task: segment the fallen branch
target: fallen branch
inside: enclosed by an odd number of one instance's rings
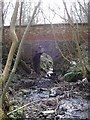
[[[39,101],[39,100],[35,101],[34,101],[26,104],[20,107],[19,107],[16,109],[6,114],[9,115],[19,110],[28,106],[29,105]]]
[[[27,103],[27,104],[14,110],[6,114],[9,115],[25,107],[31,104],[32,103]]]

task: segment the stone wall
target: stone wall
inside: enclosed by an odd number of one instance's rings
[[[34,51],[39,47],[37,46],[42,46],[47,54],[48,54],[52,57],[54,61],[58,60],[58,58],[61,58],[62,60],[62,57],[56,45],[56,42],[58,42],[59,47],[64,55],[67,57],[70,57],[68,56],[70,51],[70,50],[67,49],[71,49],[71,53],[72,51],[72,46],[70,47],[69,45],[71,42],[71,40],[75,42],[75,40],[73,38],[73,34],[72,29],[69,24],[54,24],[53,26],[53,30],[52,27],[50,24],[46,24],[44,25],[35,25],[31,26],[24,43],[23,45],[22,52],[21,56],[22,58],[23,59],[28,62],[28,61],[32,61],[33,51]],[[80,40],[84,40],[84,41],[88,40],[88,25],[84,23],[85,24],[80,24],[78,25],[79,29],[79,34]],[[9,26],[4,28],[4,45],[9,45],[10,47],[11,41],[9,35]],[[18,25],[16,28],[16,32],[18,36],[19,40],[20,40],[23,34],[26,27],[27,26],[22,26],[21,30],[20,31]],[[6,52],[7,50],[8,49],[4,47],[4,51]],[[75,25],[76,27],[76,24]],[[67,47],[69,48],[66,47],[69,46]]]

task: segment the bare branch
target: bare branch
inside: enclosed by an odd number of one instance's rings
[[[56,47],[59,51],[61,55],[65,60],[69,62],[69,61],[64,55],[58,45],[56,39],[56,37],[53,25],[50,21],[44,14],[42,10],[41,11],[44,16],[44,18],[46,18],[50,23],[53,35],[54,35],[55,43]]]
[[[16,69],[18,65],[21,52],[23,43],[26,37],[31,25],[33,21],[38,8],[39,8],[40,4],[40,2],[38,2],[37,6],[35,8],[31,19],[27,27],[26,28],[25,32],[24,33],[21,41],[19,46],[16,58],[13,68],[9,76],[9,78],[4,89],[2,96],[1,95],[2,101],[3,101],[5,97],[5,95],[9,85],[10,84],[13,77],[16,71]]]
[[[88,18],[88,13],[84,7],[80,2],[79,0],[78,3],[81,7],[83,11],[86,15]]]

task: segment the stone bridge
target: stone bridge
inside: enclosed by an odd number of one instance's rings
[[[27,61],[32,59],[32,55],[33,51],[35,51],[36,50],[38,46],[42,46],[47,54],[48,54],[54,59],[56,59],[59,55],[59,57],[61,56],[57,46],[56,43],[57,45],[57,41],[59,46],[65,56],[69,56],[68,55],[70,51],[67,50],[70,49],[71,49],[72,52],[72,46],[69,45],[71,42],[72,40],[75,44],[74,33],[74,31],[73,31],[71,26],[68,24],[53,24],[53,26],[52,26],[49,24],[42,24],[44,25],[40,24],[42,25],[33,25],[31,26],[24,43],[23,46],[22,51],[22,55],[21,53],[22,59],[23,59]],[[88,27],[87,23],[80,24],[79,22],[78,26],[79,34],[79,40],[82,41],[87,41],[88,39]],[[11,39],[10,41],[9,34],[9,26],[6,26],[4,30],[4,42],[9,43],[10,43]],[[19,40],[20,40],[26,27],[27,26],[23,26],[22,25],[21,30],[18,25],[16,28],[16,32],[18,36]],[[74,28],[75,27],[78,25],[74,24]],[[68,44],[68,48],[65,47],[67,47],[67,43]]]

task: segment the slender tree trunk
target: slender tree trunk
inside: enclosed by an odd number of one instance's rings
[[[16,69],[18,65],[21,52],[23,43],[27,35],[31,25],[33,21],[38,8],[39,8],[40,4],[40,1],[37,6],[35,8],[31,19],[24,33],[19,46],[16,58],[13,68],[9,76],[9,78],[3,91],[3,93],[1,97],[2,99],[2,103],[4,101],[5,95],[11,82],[11,81],[13,78],[16,71]]]
[[[21,30],[22,18],[22,14],[23,2],[21,2],[20,12],[19,23],[19,40],[21,40]]]
[[[15,26],[17,15],[19,5],[19,1],[17,1],[15,7],[13,15],[11,20],[10,29],[10,34],[12,41],[12,43],[8,56],[4,70],[1,77],[0,82],[2,82],[3,86],[8,77],[11,65],[12,64],[13,56],[17,46],[18,40],[17,36],[15,32]]]
[[[88,63],[90,69],[90,0],[88,3]]]
[[[0,0],[0,76],[2,73],[2,38],[3,24],[3,18],[2,20],[3,14],[3,5],[2,0]],[[2,105],[1,103],[0,106],[0,117],[1,119],[3,114],[2,111]],[[2,94],[2,83],[0,81],[0,97]],[[2,101],[0,102],[2,103]]]
[[[6,65],[0,79],[0,84],[4,85],[1,87],[4,87],[5,81],[7,80],[9,73],[12,62],[13,56],[16,49],[17,44],[18,40],[17,36],[15,32],[15,26],[17,15],[19,4],[19,0],[17,0],[14,11],[12,17],[10,27],[10,34],[12,41],[12,43],[9,54],[8,55],[7,62],[6,60]],[[2,105],[4,101],[4,99],[2,99],[3,92],[0,99],[0,115],[3,115],[1,116],[0,117],[0,119],[4,119],[2,118],[6,115],[4,115],[4,111],[2,109]],[[1,88],[3,89],[5,88]]]

